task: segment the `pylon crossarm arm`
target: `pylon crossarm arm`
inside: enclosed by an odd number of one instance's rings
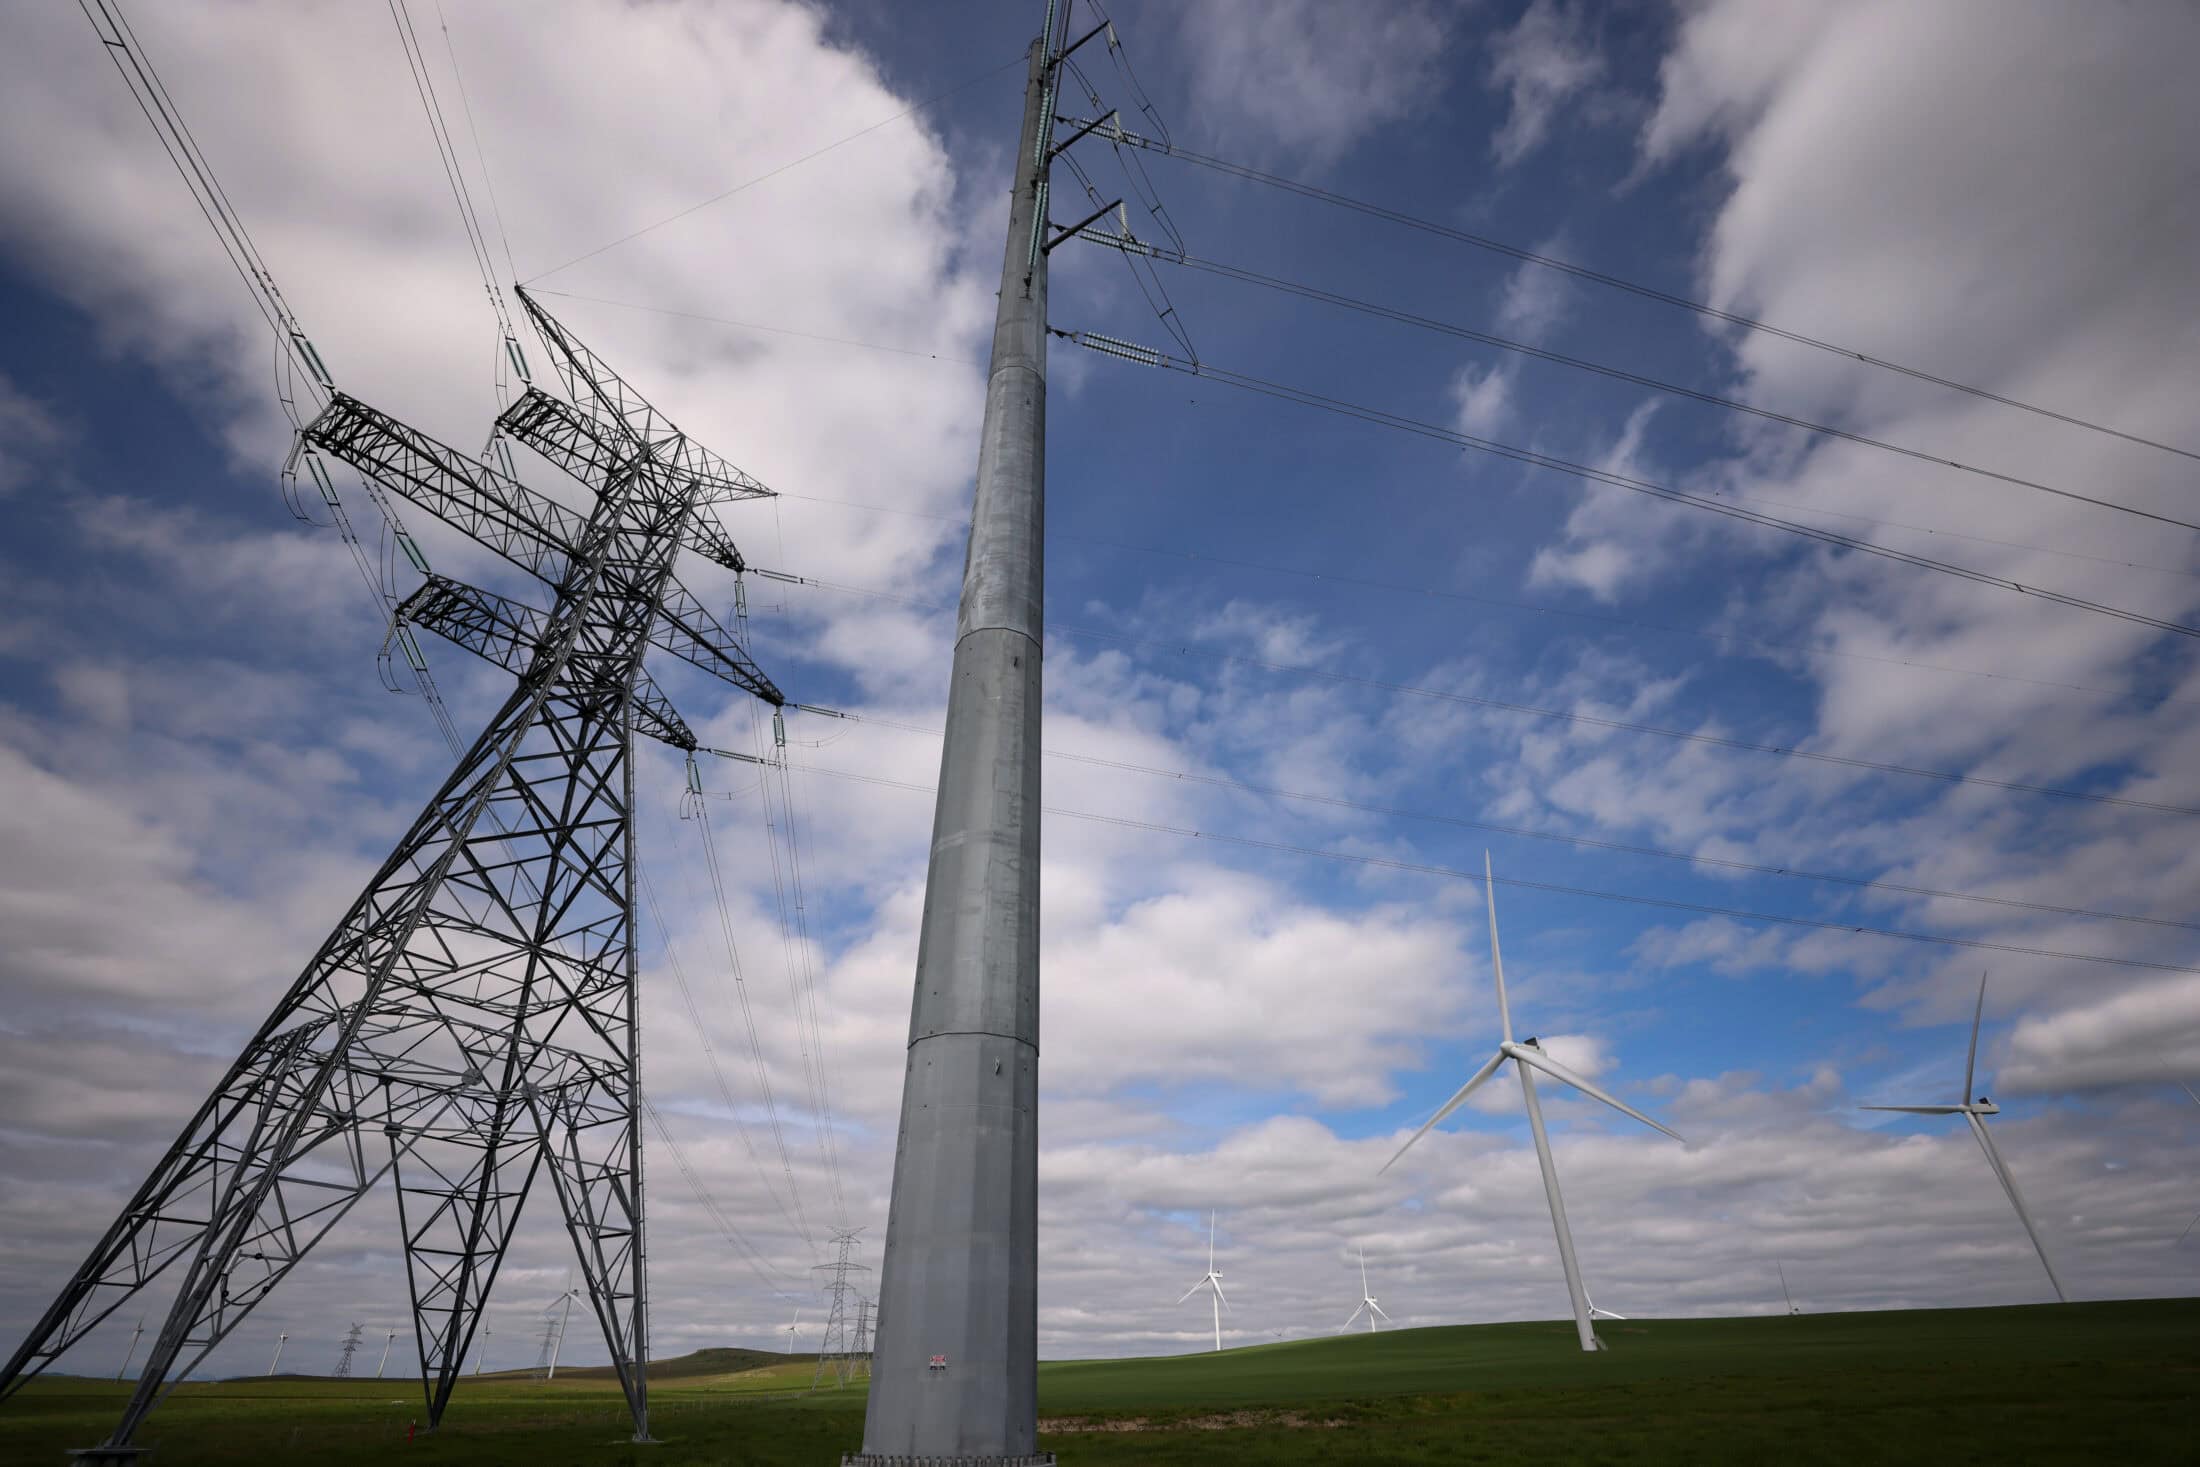
[[[651,636],[652,644],[746,691],[776,707],[784,706],[786,698],[773,682],[751,661],[734,636],[719,624],[693,595],[673,580],[667,586]]]
[[[699,511],[690,515],[683,529],[682,538],[683,547],[737,574],[747,572],[748,564],[730,537],[714,519]]]
[[[580,410],[537,389],[531,389],[499,418],[499,429],[547,459],[583,485],[599,493],[634,466],[642,453]],[[771,491],[749,476],[683,437],[658,446],[650,461],[674,484],[691,486],[690,503],[695,507],[771,495]],[[691,515],[682,529],[682,545],[738,573],[747,569],[747,563],[724,530],[702,515]]]
[[[302,433],[308,444],[346,462],[528,572],[553,585],[563,582],[586,525],[583,518],[539,493],[340,391]]]
[[[694,502],[700,506],[775,496],[774,492],[760,481],[709,450],[683,436],[659,457],[678,481],[694,487]]]
[[[523,287],[515,291],[548,351],[555,370],[575,403],[605,428],[642,447],[677,434],[677,428],[556,319],[548,314]]]
[[[397,608],[397,619],[431,632],[518,676],[526,673],[541,652],[549,623],[549,613],[508,598],[433,573]],[[636,731],[673,747],[692,752],[700,741],[645,669],[638,672],[634,687],[633,716]]]

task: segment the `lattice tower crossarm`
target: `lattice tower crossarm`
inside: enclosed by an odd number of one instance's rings
[[[244,1318],[383,1174],[394,1173],[429,1424],[440,1422],[536,1172],[547,1168],[639,1436],[647,1436],[647,1295],[637,1043],[632,732],[693,742],[641,665],[653,643],[777,706],[786,700],[672,575],[704,501],[768,492],[691,443],[522,293],[601,450],[577,469],[596,497],[584,516],[340,393],[302,433],[308,448],[342,459],[532,572],[555,591],[546,612],[434,578],[415,599],[422,620],[519,674],[514,689],[0,1374],[0,1395],[12,1393],[137,1292],[181,1262],[177,1293],[108,1446],[123,1447],[152,1407]],[[506,414],[533,414],[513,434],[531,445],[576,412],[550,413],[532,393]]]

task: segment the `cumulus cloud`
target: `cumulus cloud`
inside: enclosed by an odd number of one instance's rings
[[[0,374],[0,495],[7,495],[31,480],[34,475],[50,466],[51,456],[68,441],[67,427],[51,407],[25,392],[4,374]]]
[[[1460,369],[1452,378],[1451,393],[1455,407],[1455,424],[1460,432],[1477,437],[1491,437],[1500,432],[1512,416],[1513,376],[1507,369],[1495,366],[1478,371],[1471,367]]]
[[[1543,144],[1562,108],[1603,76],[1605,64],[1585,34],[1583,14],[1562,0],[1533,0],[1512,28],[1494,38],[1490,71],[1492,87],[1507,93],[1510,111],[1504,124],[1491,143],[1492,153],[1501,166],[1514,166]]]
[[[1450,32],[1443,6],[1419,0],[1373,8],[1341,8],[1314,0],[1216,0],[1181,8],[1179,22],[1189,51],[1202,114],[1240,121],[1258,151],[1274,149],[1305,155],[1317,163],[1332,162],[1377,128],[1423,110],[1440,83]]]

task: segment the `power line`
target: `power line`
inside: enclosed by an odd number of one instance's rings
[[[764,1165],[741,1113],[741,1107],[727,1079],[679,955],[648,871],[637,862],[638,883],[659,933],[662,948],[713,1075],[717,1087],[744,1148],[761,1181]],[[784,1167],[785,1157],[782,1143],[782,1161],[794,1207],[767,1183],[763,1187],[794,1231],[814,1247],[814,1241],[799,1210],[799,1196],[795,1190],[791,1167]]]
[[[1765,334],[2017,410],[2190,459],[2200,460],[2197,452],[1990,391],[1650,286],[1391,208],[1129,132],[1116,125],[1100,125],[1095,133],[1123,145],[1151,151],[1218,172],[1273,187],[1685,310],[1746,330]],[[1068,125],[1085,126],[1086,120],[1064,117],[1056,120]]]
[[[847,1227],[845,1200],[841,1184],[821,1022],[817,1011],[815,973],[811,958],[791,790],[782,761],[778,770],[786,825],[787,859],[783,868],[779,853],[780,825],[773,806],[769,780],[764,781],[762,807],[767,833],[783,958],[820,1151],[834,1195],[836,1218],[841,1227]],[[755,714],[752,708],[752,730],[762,748],[761,731],[754,727]]]
[[[498,229],[508,277],[516,280],[517,273],[493,183],[463,77],[442,5],[438,0],[437,11],[439,27],[442,33],[479,167],[492,207],[492,217]]]
[[[302,428],[294,395],[304,397],[309,406],[326,403],[333,388],[332,376],[284,296],[244,222],[116,0],[78,0],[81,9],[230,264],[270,330],[275,348],[275,392],[282,410],[294,429]],[[318,458],[307,457],[333,525],[380,609],[385,625],[394,629],[395,596],[387,577],[379,573],[352,525],[338,493]],[[414,684],[449,743],[457,734],[423,655],[408,658]],[[362,488],[382,518],[385,534],[398,543],[412,545],[393,506],[372,482],[361,477]],[[300,452],[295,446],[281,476],[293,514],[306,522],[318,525],[293,492]]]
[[[672,1156],[676,1166],[713,1224],[741,1255],[744,1262],[764,1286],[782,1299],[794,1300],[797,1296],[788,1292],[767,1273],[763,1255],[736,1225],[708,1188],[648,1096],[641,1097],[643,1110]]]
[[[1192,375],[1246,391],[1541,468],[1771,529],[2003,590],[2183,636],[2200,638],[2200,627],[2094,601],[1749,509],[1743,505],[1466,433],[1402,415],[1219,367],[1209,362],[1185,363],[1158,351],[1090,332],[1055,332],[1102,355]]]
[[[2200,579],[2200,571],[2007,540],[1966,532],[1736,493],[1734,501],[1887,529],[1945,538],[2186,579]],[[715,325],[924,360],[982,367],[986,362],[956,353],[881,343],[601,297],[544,289],[539,294]],[[1783,644],[1756,642],[1681,628],[1660,628],[1678,633],[1759,646],[1858,658],[1982,677],[1999,677],[2104,694],[2108,690],[1898,659],[1883,659],[1819,648],[1783,648]],[[1348,580],[1352,578],[1259,563],[1158,548],[1109,539],[1050,531],[1069,539],[1320,579]],[[1612,621],[1616,624],[1651,627],[1655,624],[1488,598],[1477,598],[1388,582],[1361,581],[1365,584],[1504,605],[1531,611]],[[964,517],[781,491],[774,497],[885,513],[964,524]]]
[[[1881,937],[1927,944],[2180,974],[2200,974],[2199,969],[2141,959],[2066,952],[1991,941],[1689,902],[1682,900],[1507,877],[1495,878],[1496,884],[1527,890],[1731,918],[1737,920]],[[1119,816],[1047,806],[1044,814],[1125,828],[1381,869],[1482,883],[1485,877],[1477,871],[1363,853],[1345,852],[1177,826]],[[806,772],[917,793],[935,793],[932,786],[804,764]]]
[[[1948,458],[1942,455],[1580,357],[1249,269],[1087,229],[1078,237],[1132,255],[1154,258],[1196,270],[1420,329],[1473,342],[1737,412],[2016,487],[2028,489],[2200,533],[2199,523]]]
[[[2200,923],[1926,887],[1882,879],[1867,878],[1758,863],[1560,832],[1508,825],[1437,812],[1355,800],[1340,796],[1278,788],[1190,770],[1175,770],[1052,748],[1041,750],[1047,757],[1166,780],[1256,795],[1609,852],[1657,858],[1758,875],[1818,882],[1934,899],[1954,900],[2055,915],[2199,931]],[[878,716],[834,710],[832,716],[852,722],[939,738],[942,731]]]
[[[706,804],[700,799],[691,799],[682,813],[695,821],[735,991],[749,1043],[758,1084],[792,1202],[797,1228],[807,1245],[817,1246],[803,1209],[766,1060],[753,1013],[733,928],[729,903]],[[661,915],[657,916],[661,931],[665,929]]]
[[[986,364],[979,359],[882,344],[770,325],[544,288],[530,288],[532,293],[728,327],[743,330],[784,336],[931,361],[949,361],[983,368]]]
[[[1015,57],[977,73],[916,104],[753,177],[745,181],[575,257],[530,279],[529,285],[559,273],[728,198],[939,103],[1026,60],[1021,51]]]
[[[1787,643],[1536,602],[1529,602],[1395,580],[1304,568],[1060,530],[1049,525],[1049,537],[1205,564],[1291,577],[1327,584],[1379,590],[1601,624],[1627,630],[1693,638],[1721,647],[1744,649],[1758,653],[1830,658],[2117,697],[2117,689],[1799,643]],[[964,526],[968,517],[780,490],[776,498]]]
[[[1785,745],[1774,745],[1465,693],[1280,662],[1068,624],[1050,619],[1047,629],[1052,634],[1107,641],[1149,650],[1258,668],[1264,671],[1586,726],[1647,735],[1739,751],[1760,753],[1853,769],[1919,778],[1947,784],[1980,787],[2184,816],[2200,816],[2200,808],[2130,797],[1882,762]],[[907,596],[758,568],[754,573],[769,579],[900,603],[920,610],[947,613],[955,608]]]

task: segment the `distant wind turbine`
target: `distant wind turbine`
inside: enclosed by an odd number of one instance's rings
[[[120,1382],[125,1376],[131,1359],[134,1355],[138,1342],[144,1331],[144,1316],[140,1320],[135,1327],[121,1367],[117,1370],[116,1381]]]
[[[1976,1054],[1987,976],[1982,973],[1967,1057],[1961,1104],[1952,1105],[1906,1105],[1866,1106],[1862,1109],[1928,1115],[1963,1114],[2033,1245],[2059,1301],[2067,1302],[2067,1297],[2012,1176],[1998,1152],[1985,1125],[1983,1118],[1999,1114],[1999,1107],[1984,1095],[1973,1098]]]
[[[1485,882],[1495,983],[1503,1036],[1497,1051],[1399,1150],[1381,1170],[1386,1172],[1413,1144],[1460,1106],[1510,1059],[1519,1078],[1582,1350],[1591,1351],[1604,1348],[1594,1332],[1591,1307],[1579,1270],[1532,1072],[1537,1070],[1679,1141],[1678,1133],[1634,1109],[1555,1061],[1541,1049],[1534,1037],[1515,1043],[1504,980],[1489,856],[1485,852]]]
[[[2200,1227],[2200,1212],[2196,1212],[2195,1216],[2173,1246],[2181,1246],[2192,1234],[2196,1227]],[[2196,1105],[2200,1105],[2200,1093],[2196,1093],[2190,1085],[2181,1083],[2181,1086]]]
[[[383,1378],[388,1355],[396,1333],[394,1329],[387,1332],[385,1342],[385,1347],[378,1362],[375,1378],[379,1379]]]
[[[792,1354],[799,1332],[800,1310],[799,1305],[795,1311],[792,1321],[783,1331],[788,1337],[787,1353]]]
[[[1369,1289],[1363,1247],[1358,1250],[1362,1288],[1362,1296],[1359,1307],[1340,1329],[1340,1333],[1350,1330],[1363,1313],[1366,1315],[1369,1332],[1376,1333],[1378,1317],[1388,1323],[1390,1317],[1382,1311]]]
[[[1787,1308],[1787,1313],[1791,1316],[1799,1315],[1800,1311],[1794,1306],[1784,1273],[1784,1263],[1776,1260],[1776,1266],[1782,1287],[1784,1300]]]
[[[1212,1304],[1214,1335],[1214,1348],[1218,1353],[1222,1347],[1220,1329],[1220,1313],[1228,1304],[1221,1286],[1221,1276],[1215,1267],[1215,1214],[1210,1212],[1210,1246],[1209,1267],[1205,1275],[1181,1296],[1177,1302],[1181,1304],[1203,1289],[1212,1291],[1213,1297]]]
[[[1628,1316],[1595,1305],[1588,1295],[1584,1286],[1583,1295],[1584,1301],[1588,1304],[1589,1314],[1592,1319],[1603,1318],[1624,1322],[1628,1320]]]
[[[553,1299],[545,1311],[546,1321],[552,1308],[559,1311],[558,1321],[549,1352],[546,1380],[554,1380],[563,1337],[569,1322],[571,1303],[581,1292],[572,1284],[572,1275],[569,1269],[565,1290]]]
[[[277,1345],[267,1375],[272,1376],[279,1365],[279,1360],[288,1337],[287,1332],[279,1333]]]

